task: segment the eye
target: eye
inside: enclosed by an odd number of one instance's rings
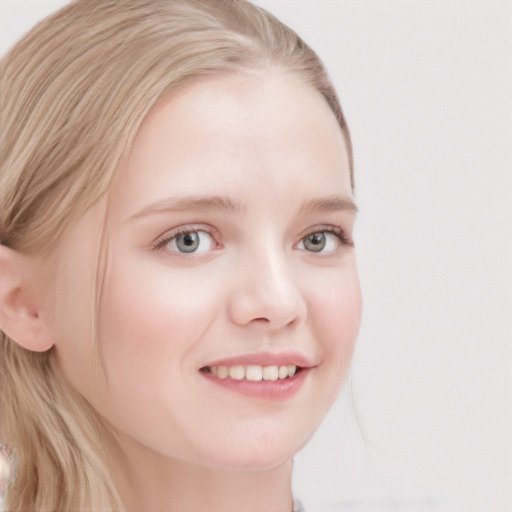
[[[212,250],[214,243],[212,236],[208,232],[200,230],[189,230],[176,233],[172,233],[164,236],[154,244],[154,249],[159,249],[165,247],[165,249],[171,252],[185,254],[201,254]]]
[[[353,245],[339,228],[331,228],[312,232],[301,239],[298,245],[299,249],[315,253],[329,254],[333,253],[342,245]]]
[[[320,252],[324,250],[328,243],[328,239],[326,233],[320,232],[322,233],[315,233],[307,236],[303,238],[301,242],[305,250],[313,252]]]

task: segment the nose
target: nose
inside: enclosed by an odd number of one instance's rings
[[[307,305],[287,262],[286,255],[267,252],[257,258],[250,258],[236,274],[234,288],[229,301],[229,313],[232,321],[236,324],[242,326],[253,324],[265,325],[269,330],[275,330],[299,322],[305,318],[307,313]]]

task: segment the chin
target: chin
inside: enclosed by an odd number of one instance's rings
[[[238,470],[268,470],[279,466],[291,460],[296,454],[310,439],[315,431],[308,431],[307,435],[303,432],[295,432],[291,429],[283,429],[278,432],[259,432],[245,439],[232,439],[220,454],[217,449],[211,456],[209,464],[227,469]]]
[[[241,456],[219,459],[216,464],[212,464],[212,466],[219,467],[223,469],[235,471],[267,471],[283,465],[292,459],[296,452],[297,451],[291,451],[287,454],[279,453],[268,453],[248,454]]]

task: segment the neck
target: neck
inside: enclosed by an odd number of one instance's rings
[[[248,470],[229,469],[196,465],[174,459],[158,457],[144,458],[138,457],[135,461],[131,456],[127,458],[132,483],[124,486],[126,490],[123,494],[125,498],[126,512],[139,512],[143,510],[149,512],[240,512],[291,512],[293,508],[291,486],[292,461],[288,461],[270,469]]]

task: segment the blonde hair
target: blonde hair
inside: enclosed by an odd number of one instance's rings
[[[76,0],[36,26],[0,61],[0,111],[2,131],[0,142],[0,243],[29,254],[47,254],[55,245],[64,229],[79,217],[105,194],[147,113],[160,98],[183,83],[202,75],[278,66],[299,75],[323,95],[343,130],[352,165],[350,136],[334,89],[319,58],[295,33],[270,14],[245,0]],[[8,511],[83,511],[124,510],[112,475],[116,456],[108,447],[115,446],[114,435],[91,406],[65,380],[53,363],[52,350],[42,353],[27,351],[1,333],[1,434],[15,447],[19,463],[18,478],[6,497]]]

